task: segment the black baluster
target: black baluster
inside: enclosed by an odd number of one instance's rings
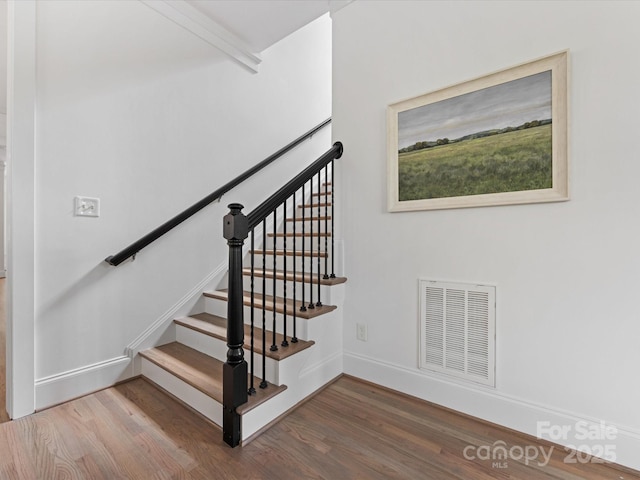
[[[259,387],[263,389],[268,386],[266,379],[266,232],[267,226],[265,217],[262,223],[262,265],[262,343],[262,380]]]
[[[293,211],[293,281],[293,334],[291,338],[291,343],[297,343],[298,339],[296,335],[297,313],[297,298],[296,294],[297,288],[297,253],[296,220],[297,220],[296,213],[295,202],[296,198],[296,194],[294,192],[293,197],[294,206]],[[304,237],[302,237],[303,243],[304,241]],[[304,285],[303,288],[304,291]],[[286,335],[285,338],[286,341]]]
[[[321,236],[321,206],[322,204],[320,192],[321,192],[321,176],[319,171],[317,177],[318,194],[317,213],[317,251],[317,292],[318,300],[316,304],[318,307],[322,306],[321,297],[321,258],[320,254]],[[326,199],[324,203],[326,204]],[[312,208],[313,211],[313,205]]]
[[[283,268],[284,275],[283,276],[283,340],[281,343],[281,347],[286,347],[289,345],[287,339],[287,267],[287,225],[285,220],[283,230],[283,251],[284,255]],[[287,206],[287,199],[285,199],[283,209],[284,207],[284,215],[286,218]],[[294,200],[294,210],[295,208],[295,198]],[[294,264],[295,262],[295,256],[294,258]],[[275,277],[275,271],[274,274]]]
[[[254,319],[255,315],[254,313],[255,301],[254,278],[254,255],[255,251],[254,232],[252,228],[251,233],[251,252],[250,256],[251,270],[250,282],[251,294],[251,317],[250,350],[250,387],[248,391],[249,395],[252,395],[256,393],[254,385],[254,376],[255,372],[254,359]]]
[[[330,278],[336,278],[334,267],[335,250],[334,252],[335,244],[334,219],[334,169],[335,165],[333,159],[331,162],[331,273]]]
[[[309,237],[310,241],[309,250],[309,256],[310,260],[309,262],[310,276],[309,274],[310,281],[309,285],[310,297],[310,302],[308,306],[309,309],[315,309],[315,304],[313,300],[313,267],[314,263],[313,252],[314,252],[313,247],[314,247],[313,240],[314,233],[313,210],[313,177],[309,180],[310,186],[310,201],[309,208],[310,232]],[[303,210],[305,209],[304,202],[305,201],[303,198]]]
[[[328,227],[328,204],[329,200],[328,187],[328,164],[325,168],[325,196],[324,194],[325,202],[324,229],[325,237],[325,259],[324,272],[323,279],[329,279],[328,270],[328,254],[329,250],[328,245],[328,238],[329,234]]]
[[[277,351],[278,347],[276,343],[276,272],[276,265],[277,253],[275,237],[277,227],[276,218],[277,209],[273,211],[273,239],[274,237],[273,246],[273,270],[272,293],[273,321],[272,324],[272,344],[269,351]]]
[[[300,309],[303,312],[307,310],[306,306],[305,297],[306,288],[305,287],[305,245],[306,215],[305,210],[306,209],[302,208],[302,250],[301,254],[302,274],[303,281],[302,282],[302,301]],[[302,184],[302,202],[304,205],[305,193],[305,184]],[[294,219],[294,225],[295,223],[295,217]]]

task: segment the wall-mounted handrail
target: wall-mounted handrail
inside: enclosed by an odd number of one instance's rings
[[[288,152],[323,128],[331,122],[331,118],[329,118],[265,159],[191,206],[119,252],[106,258],[104,261],[113,266],[117,266],[129,258],[134,256],[141,250],[210,204],[219,199],[226,193],[244,181]]]

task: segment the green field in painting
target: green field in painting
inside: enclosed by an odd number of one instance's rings
[[[530,128],[399,154],[399,201],[438,198],[552,188],[552,161],[551,124]]]

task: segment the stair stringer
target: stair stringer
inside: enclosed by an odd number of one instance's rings
[[[285,414],[306,398],[343,373],[343,345],[342,328],[343,322],[342,309],[338,308],[330,313],[306,320],[310,334],[317,341],[314,345],[278,362],[267,358],[268,373],[269,381],[278,385],[286,385],[286,389],[269,400],[242,414],[242,441],[245,442]],[[222,426],[222,405],[218,402],[150,361],[142,359],[141,374],[167,392],[205,416],[218,425]],[[221,342],[189,329],[178,327],[178,341],[221,360],[226,356],[226,346]],[[337,305],[341,308],[344,295],[344,284],[333,286],[337,291],[333,298],[340,299]],[[256,365],[260,357],[256,354]]]
[[[340,301],[334,303],[338,308],[331,313],[307,320],[310,337],[316,342],[314,346],[279,362],[278,383],[287,385],[287,390],[248,412],[242,415],[242,441],[245,442],[302,401],[343,373],[343,312],[344,285],[335,285],[333,289],[342,290],[334,295],[336,301],[340,296]]]
[[[129,356],[133,361],[133,376],[142,375],[142,365],[139,352],[153,347],[165,344],[170,343],[176,340],[176,331],[174,321],[176,317],[184,316],[195,310],[203,308],[204,304],[202,297],[202,291],[212,285],[218,284],[220,280],[226,273],[228,266],[226,262],[219,265],[163,314],[152,323],[135,339],[125,348],[125,355]]]
[[[314,340],[314,345],[278,362],[267,358],[267,379],[277,385],[286,385],[286,389],[263,403],[243,413],[241,417],[241,442],[246,442],[308,397],[343,373],[343,328],[344,284],[321,287],[323,304],[333,304],[337,309],[329,313],[310,319],[297,318],[298,335],[301,339]],[[222,406],[183,381],[171,379],[171,374],[144,361],[144,370],[140,365],[137,370],[168,391],[221,426]],[[165,328],[161,343],[138,341],[136,349],[131,348],[131,354],[141,363],[136,352],[165,343],[176,341],[223,361],[226,357],[226,346],[222,342],[204,338],[199,334],[177,326],[170,327],[162,320],[154,331]],[[225,317],[227,308],[226,302],[201,296],[203,291],[213,290],[227,283],[227,262],[216,270],[215,277],[210,276],[206,285],[201,282],[199,290],[193,289],[195,299],[190,297],[191,303],[185,302],[173,311],[168,320],[173,326],[174,317],[192,315],[203,311]],[[281,232],[286,218],[290,218],[298,204],[310,202],[310,188],[304,200],[299,192],[294,201],[289,200],[286,210],[281,208],[276,213],[276,231]],[[255,249],[262,248],[262,222],[255,229]],[[251,243],[251,236],[245,240],[242,251],[246,266]],[[245,307],[245,323],[250,320],[250,307]],[[292,332],[292,318],[288,315],[288,335]],[[278,332],[282,327],[281,314],[277,314]],[[265,223],[269,232],[273,223],[272,219]],[[271,324],[271,315],[269,311],[267,329]],[[143,340],[150,340],[153,335],[147,335]],[[259,362],[260,356],[256,354],[256,366]],[[336,239],[336,247],[340,248],[341,243]],[[248,360],[249,355],[246,350],[244,359]],[[255,375],[263,373],[256,370]],[[188,303],[192,308],[186,309]]]
[[[201,292],[213,289],[225,281],[228,270],[228,261],[226,260],[214,268],[210,273],[191,289],[171,307],[153,322],[130,343],[125,349],[125,355],[132,359],[132,376],[141,375],[141,361],[138,353],[144,350],[176,341],[176,330],[174,322],[175,318],[186,316],[203,311],[205,307],[205,301]],[[250,245],[246,242],[242,249],[243,257],[249,253]],[[262,227],[256,227],[256,233],[262,234]]]
[[[343,313],[345,284],[329,286],[321,286],[323,303],[333,305],[338,308],[330,313],[309,319],[297,318],[298,336],[307,340],[312,340],[316,343],[310,348],[278,362],[274,371],[269,368],[268,372],[275,384],[287,386],[287,390],[242,415],[241,437],[243,443],[249,440],[305,399],[343,373]],[[281,215],[277,215],[276,232],[282,232],[285,219],[292,217],[294,209],[299,213],[298,205],[311,202],[310,188],[306,188],[304,199],[299,191],[294,201],[288,203],[286,211]],[[221,311],[214,312],[221,305],[211,298],[206,300],[207,311],[220,314],[225,313]],[[277,314],[276,331],[282,333],[282,314]],[[254,249],[264,248],[261,234],[255,237],[260,242],[255,242]],[[245,324],[249,322],[251,307],[244,307]],[[292,332],[292,315],[287,315],[288,333]],[[270,249],[276,239],[266,238]],[[279,282],[276,294],[280,294],[281,282]],[[249,262],[245,256],[245,266]],[[260,285],[256,290],[261,290]]]

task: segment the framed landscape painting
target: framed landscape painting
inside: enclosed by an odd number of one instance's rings
[[[390,212],[562,201],[568,200],[567,103],[567,52],[560,53],[388,106],[388,207]]]

